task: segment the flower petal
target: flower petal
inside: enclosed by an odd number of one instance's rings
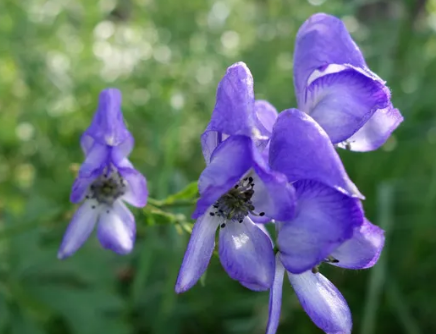
[[[60,247],[57,256],[60,259],[64,259],[74,254],[83,244],[86,241],[93,230],[100,211],[97,201],[93,200],[86,200],[75,213],[65,233]]]
[[[101,244],[104,248],[109,249],[119,254],[123,255],[131,252],[133,248],[136,234],[136,228],[134,218],[130,210],[119,200],[114,202],[112,207],[107,206],[103,208],[99,218],[97,234]]]
[[[118,89],[112,88],[104,89],[100,94],[98,107],[90,127],[86,131],[85,133],[101,144],[112,146],[117,146],[124,142],[129,135],[129,133],[124,123],[121,108],[121,93]]]
[[[339,72],[325,75],[313,81],[307,89],[305,102],[301,109],[309,114],[327,133],[333,143],[338,143],[347,139],[360,129],[377,110],[386,108],[389,104],[390,95],[389,91],[381,82],[370,77],[358,70],[352,68],[348,68]]]
[[[198,185],[201,196],[197,203],[197,207],[192,217],[195,219],[202,215],[206,210],[210,206],[235,185],[239,180],[252,166],[252,142],[250,138],[245,136],[231,136],[218,146],[215,150],[211,158],[211,162],[202,173],[199,179]]]
[[[344,242],[352,237],[354,229],[363,223],[363,213],[359,201],[341,193],[316,181],[299,181],[294,184],[297,196],[296,217],[291,221],[283,223],[279,232],[277,240],[281,260],[287,271],[298,274],[310,269],[320,263]]]
[[[81,166],[77,177],[73,185],[71,194],[70,195],[70,201],[74,203],[78,203],[83,200],[90,184],[102,173],[104,168],[108,162],[109,152],[109,148],[105,145],[100,144],[96,141],[93,146],[89,151],[84,162]]]
[[[123,142],[121,142],[118,146],[114,146],[111,151],[111,158],[113,163],[117,165],[119,163],[129,156],[134,146],[134,140],[133,136],[129,133],[128,134]]]
[[[271,136],[274,124],[278,116],[278,113],[274,106],[267,101],[263,100],[256,100],[254,104],[254,108],[256,116],[258,120],[258,128],[263,136],[269,137]]]
[[[309,116],[303,112],[295,109],[290,109],[282,112],[279,116],[274,128],[272,138],[270,144],[270,156],[269,162],[272,169],[285,174],[290,182],[306,179],[316,180],[334,188],[349,196],[363,198],[356,187],[348,177],[337,153],[328,136],[322,128]]]
[[[298,105],[302,105],[304,101],[305,91],[308,84],[308,79],[315,70],[330,64],[349,64],[356,67],[366,68],[365,60],[358,47],[352,39],[345,26],[341,20],[333,16],[326,14],[320,13],[311,16],[300,28],[297,34],[295,45],[294,58],[294,81],[297,95]]]
[[[230,136],[213,130],[210,130],[210,123],[207,128],[201,136],[201,140],[202,150],[205,161],[207,165],[210,163],[211,157],[214,151],[218,146],[220,144],[226,139]]]
[[[266,290],[270,288],[272,284],[274,276],[274,255],[272,246],[269,237],[262,231],[247,217],[246,217],[242,223],[232,222],[228,222],[225,227],[220,229],[219,240],[219,254],[221,263],[226,271],[232,279],[240,281],[243,285],[247,286],[256,291]]]
[[[95,140],[85,132],[86,133],[83,133],[80,139],[80,143],[82,150],[85,154],[86,155],[88,155],[88,153],[93,146],[95,142]]]
[[[144,207],[147,202],[148,194],[147,183],[145,177],[134,168],[120,168],[119,171],[121,175],[127,183],[127,189],[125,194],[123,195],[122,199],[132,205],[136,207]]]
[[[254,192],[252,199],[251,199],[257,213],[263,212],[267,218],[269,216],[268,222],[272,219],[279,220],[288,220],[292,218],[294,214],[295,202],[295,191],[293,187],[289,182],[285,175],[271,170],[264,159],[257,150],[253,150],[254,172],[252,174],[254,186],[253,188]]]
[[[210,207],[209,210],[202,216],[198,219],[194,225],[187,249],[184,256],[183,262],[180,269],[175,287],[175,290],[178,294],[184,292],[191,288],[200,278],[206,270],[213,252],[215,245],[215,233],[218,227],[222,222],[222,218],[210,215],[211,209]]]
[[[345,242],[339,247],[331,253],[331,256],[339,261],[338,263],[329,262],[329,264],[348,269],[363,269],[371,267],[377,262],[383,248],[385,239],[383,230],[377,226],[372,224],[365,218],[363,225],[359,227],[356,227],[354,231],[353,237]]]
[[[254,100],[253,79],[250,71],[244,62],[238,62],[229,67],[225,75],[218,85],[215,107],[211,119],[210,125],[213,130],[230,135],[243,134],[250,136],[254,125]]]
[[[364,126],[357,131],[354,135],[349,138],[345,142],[338,145],[340,147],[349,149],[355,151],[369,151],[377,149],[384,144],[391,134],[399,125],[404,120],[399,110],[389,106],[389,107],[378,111],[366,122]]]
[[[352,325],[351,313],[346,301],[342,295],[332,283],[320,273],[314,273],[308,271],[298,275],[288,273],[289,279],[304,310],[318,327],[328,334],[347,334],[351,333]]]
[[[276,264],[273,284],[270,290],[269,305],[269,315],[267,327],[266,334],[275,334],[277,330],[279,324],[281,309],[282,294],[282,290],[284,274],[285,270],[280,260],[278,255],[276,255]]]
[[[258,124],[254,111],[254,100],[253,79],[251,73],[246,64],[242,62],[238,62],[229,67],[225,75],[220,82],[217,89],[216,102],[211,120],[201,138],[203,153],[206,163],[209,163],[211,155],[217,146],[229,136],[238,134],[242,135],[251,136],[255,128]]]

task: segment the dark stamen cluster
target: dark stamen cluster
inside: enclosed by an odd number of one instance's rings
[[[322,261],[325,263],[339,263],[339,260],[330,255]],[[319,266],[321,265],[317,265],[310,270],[315,274],[319,272]]]
[[[214,205],[215,212],[210,212],[210,216],[216,216],[224,218],[225,222],[221,224],[221,228],[225,227],[227,222],[232,221],[242,223],[245,217],[250,213],[254,215],[264,216],[263,212],[258,214],[254,211],[255,208],[251,200],[254,193],[254,181],[252,177],[245,177],[229,191],[218,200]]]
[[[331,255],[329,256],[325,259],[324,258],[324,262],[329,263],[339,263],[339,260],[338,260],[332,256]]]
[[[92,198],[97,200],[101,204],[112,205],[115,200],[126,193],[126,183],[120,174],[114,166],[109,166],[104,169],[102,174],[91,184],[88,195],[86,197],[87,199]]]

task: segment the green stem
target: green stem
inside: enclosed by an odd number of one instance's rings
[[[169,202],[168,202],[164,200],[156,200],[152,198],[148,198],[148,203],[156,207],[161,208],[183,207],[187,207],[194,206],[197,201],[197,199],[192,200],[176,200]]]

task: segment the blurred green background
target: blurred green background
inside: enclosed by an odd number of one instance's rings
[[[151,197],[161,200],[196,180],[204,167],[199,138],[213,110],[216,86],[228,66],[239,60],[246,62],[254,75],[256,97],[267,99],[280,110],[295,106],[292,77],[294,38],[298,27],[312,14],[323,11],[341,17],[362,49],[371,68],[387,81],[392,90],[394,105],[402,111],[405,121],[385,145],[378,152],[360,153],[341,151],[348,173],[368,199],[364,203],[368,219],[388,230],[386,246],[380,263],[371,270],[354,271],[324,266],[320,269],[343,293],[353,312],[354,333],[436,333],[436,222],[436,1],[266,0],[98,0],[0,0],[0,333],[21,334],[145,334],[264,333],[268,314],[268,293],[250,292],[225,275],[217,257],[213,258],[203,286],[199,283],[185,294],[175,295],[173,288],[189,235],[183,228],[193,223],[189,219],[192,207],[166,207],[167,216],[151,206],[144,210],[133,210],[137,218],[138,236],[134,253],[124,257],[102,250],[94,236],[71,258],[61,262],[55,257],[62,235],[75,208],[68,200],[75,171],[83,158],[78,139],[91,120],[100,90],[117,86],[123,93],[123,112],[137,143],[130,160],[147,176]],[[321,333],[302,310],[289,284],[285,281],[281,322],[278,333]]]

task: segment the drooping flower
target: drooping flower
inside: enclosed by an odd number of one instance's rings
[[[77,177],[72,188],[70,199],[72,203],[82,203],[74,215],[66,231],[58,253],[58,258],[62,259],[70,256],[80,248],[92,232],[97,222],[97,236],[102,246],[115,252],[121,254],[129,253],[133,248],[136,231],[134,217],[124,203],[124,201],[136,207],[142,207],[146,205],[148,194],[146,180],[143,175],[136,170],[127,158],[134,146],[134,139],[124,124],[121,109],[121,94],[119,90],[111,88],[103,90],[100,94],[98,107],[91,124],[81,137],[81,146],[86,158],[80,169]]]
[[[274,255],[271,241],[261,228],[253,223],[253,219],[267,217],[285,220],[293,216],[294,189],[288,182],[285,176],[269,168],[263,152],[268,143],[277,113],[271,105],[264,101],[254,101],[252,74],[244,63],[237,63],[229,67],[218,87],[216,103],[211,120],[201,138],[203,151],[207,166],[199,178],[199,188],[200,196],[193,216],[196,220],[175,287],[177,293],[183,292],[192,287],[206,270],[214,249],[216,229],[219,229],[219,255],[221,263],[231,278],[237,280],[244,286],[254,290],[265,290],[271,288],[274,272]]]
[[[345,268],[356,269],[368,268],[376,263],[384,243],[383,231],[365,219],[360,200],[351,192],[347,191],[349,182],[342,183],[347,177],[340,160],[326,132],[308,115],[298,110],[293,109],[282,112],[276,122],[270,144],[270,162],[271,168],[285,174],[296,190],[296,203],[295,214],[290,220],[276,222],[277,241],[276,268],[273,286],[270,291],[270,311],[267,334],[274,334],[278,326],[280,314],[283,279],[285,270],[303,308],[315,324],[327,333],[351,333],[352,322],[349,308],[344,298],[331,282],[318,272],[318,267],[322,262]]]
[[[299,29],[296,39],[294,57],[294,79],[296,95],[299,109],[311,115],[323,128],[327,132],[332,142],[340,147],[358,151],[368,151],[377,149],[384,143],[403,120],[399,111],[394,108],[390,100],[390,92],[384,81],[369,69],[360,50],[351,37],[342,21],[333,16],[325,14],[314,14]]]

